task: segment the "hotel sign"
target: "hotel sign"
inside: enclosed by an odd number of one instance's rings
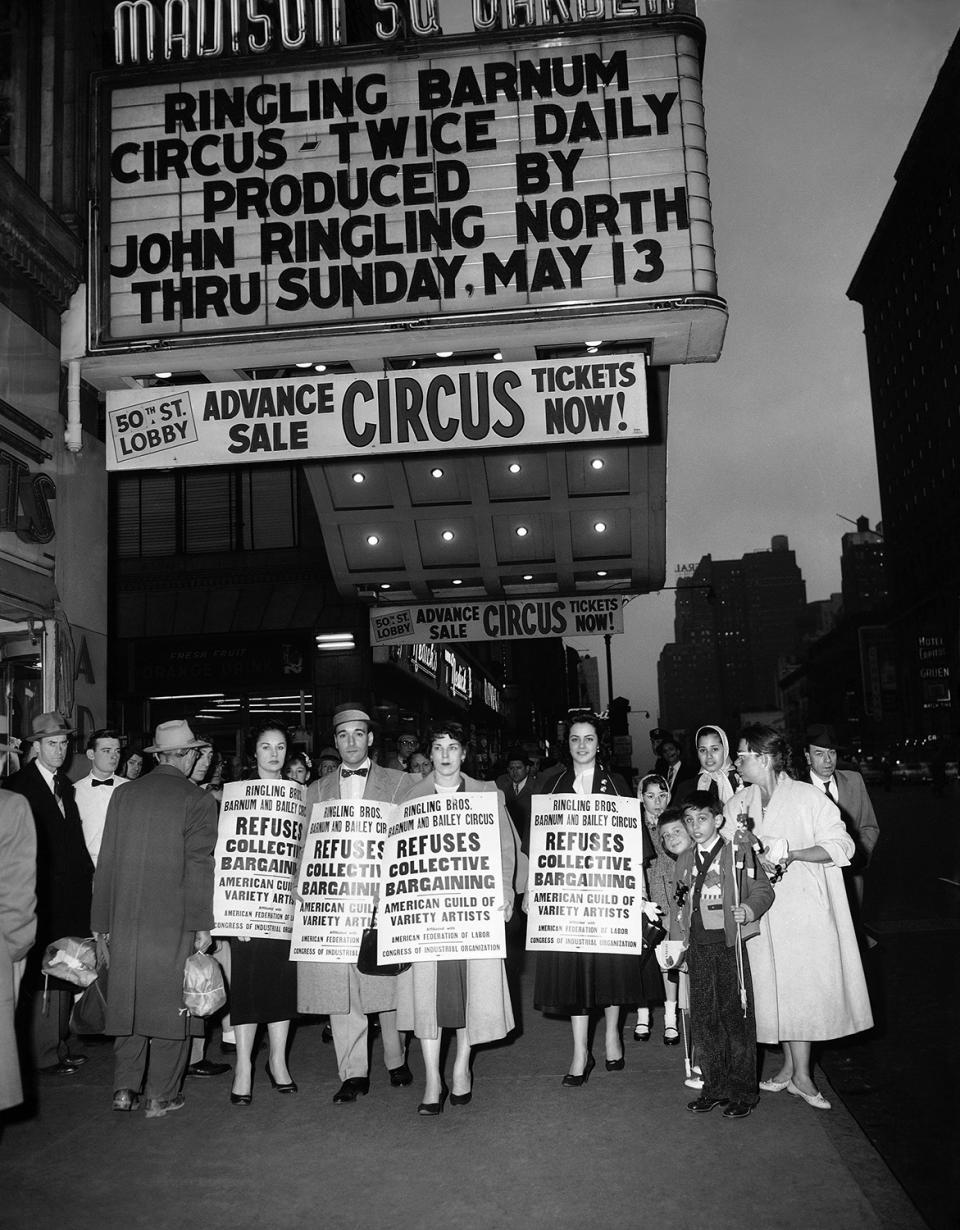
[[[149,79],[115,72],[97,78],[99,163],[91,278],[98,297],[89,347],[94,350],[139,343],[182,343],[290,333],[425,327],[449,321],[501,324],[635,308],[641,311],[716,292],[697,40],[683,29],[604,22],[590,29],[568,26],[548,43],[503,31],[488,40],[432,40],[429,57],[318,51],[298,65],[294,53],[265,67],[250,57],[220,64],[218,78],[210,61],[151,68]]]

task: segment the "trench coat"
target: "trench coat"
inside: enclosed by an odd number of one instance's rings
[[[511,1032],[515,1024],[503,959],[498,958],[466,959],[466,1043],[471,1045],[497,1040]],[[418,961],[397,978],[397,1024],[400,1031],[413,1031],[418,1038],[436,1039],[439,1034],[437,1019],[437,961]],[[463,791],[470,793],[495,793],[498,800],[502,882],[505,902],[511,902],[520,843],[518,834],[507,812],[503,795],[494,782],[478,781],[463,774]],[[432,773],[423,779],[414,781],[402,801],[435,795],[434,777]]]
[[[194,947],[195,932],[213,927],[214,846],[217,838],[218,816],[216,801],[171,766],[161,764],[151,773],[114,792],[109,805],[94,884],[91,921],[95,932],[109,934],[110,965],[105,1033],[116,1036],[136,1035],[181,1040],[193,1032],[202,1032],[202,1021],[182,1014],[184,964]]]
[[[300,1013],[319,1014],[346,1014],[351,1012],[349,971],[356,968],[347,963],[298,961],[297,966],[297,1005]],[[408,788],[410,775],[371,762],[362,798],[378,802],[397,803]],[[387,976],[373,976],[356,973],[360,996],[359,1012],[372,1013],[393,1010],[396,1006],[396,978]],[[340,769],[310,784],[305,795],[308,825],[314,804],[339,799]]]
[[[86,938],[90,933],[90,908],[93,865],[87,850],[72,783],[62,771],[55,774],[60,786],[63,814],[34,760],[8,779],[6,788],[27,798],[36,828],[36,864],[37,922],[36,943],[30,955],[25,976],[31,988],[42,987],[44,981],[40,968],[44,951],[48,945],[63,937]],[[50,978],[50,989],[74,994],[77,986],[65,980]]]
[[[34,943],[36,932],[36,837],[33,818],[28,802],[20,795],[0,790],[0,1110],[20,1104],[23,1100],[15,1021],[14,964],[24,959]]]
[[[758,786],[744,786],[725,804],[723,836],[734,833],[737,815],[745,811],[753,818],[755,834],[767,849],[770,861],[779,862],[789,850],[821,846],[831,857],[830,863],[792,862],[776,886],[774,904],[761,918],[759,935],[751,941],[749,952],[755,1001],[758,1042],[772,1044],[782,1040],[815,1041],[843,1037],[872,1027],[873,1020],[857,941],[849,909],[841,868],[848,864],[856,849],[836,806],[816,787],[781,774],[764,813]]]

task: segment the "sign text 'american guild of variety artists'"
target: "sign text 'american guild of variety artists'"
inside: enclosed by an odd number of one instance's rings
[[[303,787],[296,783],[278,780],[254,780],[226,784],[223,789],[215,856],[214,909],[214,934],[245,937],[290,938],[293,915],[293,893],[304,837]]]
[[[620,25],[588,33],[564,28],[562,45],[507,35],[488,45],[432,46],[429,57],[383,55],[345,61],[334,51],[321,51],[297,67],[239,67],[231,77],[211,80],[209,62],[154,70],[149,81],[104,75],[96,83],[109,142],[100,153],[100,195],[92,274],[101,304],[93,346],[359,324],[428,323],[439,317],[565,310],[717,293],[701,99],[699,47],[691,34]]]
[[[390,804],[369,800],[336,800],[314,804],[308,823],[298,887],[290,959],[339,963],[356,963],[363,930],[371,924],[378,889],[384,838],[396,810]]]
[[[378,918],[378,951],[381,962],[447,960],[505,956],[502,868],[497,794],[492,792],[434,794],[400,805],[398,817],[390,826],[385,844]]]
[[[638,799],[612,795],[535,796],[532,802],[527,909],[527,950],[639,953],[642,946],[642,903],[644,891],[641,806]]]
[[[623,632],[623,601],[619,596],[498,600],[373,609],[370,614],[370,646],[394,644],[521,639]]]
[[[622,354],[598,360],[542,363],[504,363],[416,372],[362,373],[298,379],[107,392],[107,469],[126,470],[235,463],[245,461],[305,460],[472,448],[524,447],[568,441],[627,441],[648,436],[645,360],[642,354]]]

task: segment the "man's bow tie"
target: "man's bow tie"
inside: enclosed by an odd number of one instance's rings
[[[341,776],[344,777],[355,775],[362,777],[367,777],[369,769],[366,767],[353,770],[346,768],[341,768]]]
[[[91,779],[93,787],[102,786],[111,786],[115,783],[113,777],[105,779]]]

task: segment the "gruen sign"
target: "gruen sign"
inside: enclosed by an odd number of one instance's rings
[[[487,41],[439,40],[422,56],[319,51],[299,64],[231,64],[229,77],[212,75],[209,61],[151,69],[148,77],[104,73],[95,83],[101,132],[91,276],[99,302],[91,349],[136,341],[195,342],[203,338],[324,329],[409,327],[454,318],[506,323],[585,315],[612,304],[621,312],[694,296],[700,306],[716,289],[700,76],[700,46],[691,31],[610,23],[588,33],[571,26],[539,43],[519,32]]]
[[[626,441],[649,435],[644,355],[632,354],[570,362],[502,364],[411,372],[363,373],[296,379],[107,392],[107,469],[121,471],[235,463],[239,461],[311,460],[428,450],[530,446],[574,440]]]
[[[533,639],[568,635],[611,634],[623,632],[622,600],[619,596],[546,599],[500,600],[372,609],[370,614],[370,646],[439,641],[447,642],[516,639]]]

